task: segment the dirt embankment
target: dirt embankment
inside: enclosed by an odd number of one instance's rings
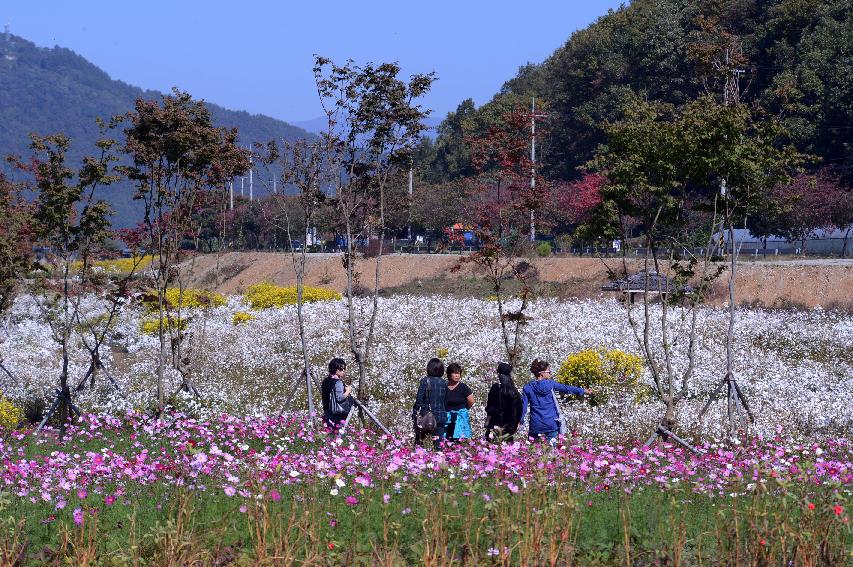
[[[737,302],[768,307],[816,307],[853,309],[853,260],[828,260],[824,261],[742,262],[738,268],[737,283]],[[295,277],[290,255],[282,253],[235,252],[222,255],[201,255],[182,265],[187,285],[209,289],[224,293],[238,293],[254,283],[268,281],[283,285],[295,285]],[[442,255],[390,255],[382,257],[381,268],[382,287],[385,292],[446,293],[457,295],[480,295],[488,291],[478,282],[470,264],[457,271],[451,269],[459,263],[460,256]],[[607,267],[620,268],[620,261],[569,257],[553,257],[533,260],[547,294],[563,297],[591,298],[601,296],[600,286],[607,281]],[[343,291],[347,284],[340,255],[315,254],[309,256],[306,283]],[[375,259],[360,260],[357,266],[358,278],[362,286],[371,287],[375,270]],[[728,274],[726,270],[716,283],[710,301],[718,305],[727,301],[726,285]],[[629,264],[629,270],[641,269],[640,262]]]

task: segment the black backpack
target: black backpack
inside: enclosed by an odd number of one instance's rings
[[[352,401],[350,397],[348,397],[342,402],[338,402],[335,395],[335,385],[336,379],[328,377],[324,384],[326,390],[325,395],[324,404],[330,414],[336,416],[347,415],[350,411],[352,407]]]

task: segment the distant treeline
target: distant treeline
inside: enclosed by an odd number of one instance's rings
[[[604,124],[621,118],[624,106],[634,96],[680,105],[707,93],[722,94],[727,72],[713,61],[722,45],[737,45],[729,60],[740,69],[740,95],[742,102],[759,105],[784,124],[798,150],[818,157],[811,167],[832,166],[849,180],[853,172],[853,18],[853,3],[846,0],[636,0],[629,5],[604,15],[588,27],[575,33],[543,63],[524,65],[490,102],[476,109],[471,99],[464,100],[441,124],[436,142],[425,140],[418,155],[418,171],[423,180],[434,183],[448,181],[473,174],[468,138],[481,136],[512,106],[530,107],[534,95],[547,115],[539,127],[549,132],[542,140],[540,162],[546,177],[555,180],[573,180],[581,177],[580,167],[592,158],[597,147],[605,141]]]

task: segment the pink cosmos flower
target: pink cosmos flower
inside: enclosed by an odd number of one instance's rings
[[[236,490],[233,486],[229,485],[228,485],[224,487],[224,493],[228,496],[230,497],[235,495],[236,494]]]
[[[75,508],[72,514],[74,523],[77,525],[81,525],[83,521],[83,512],[80,507],[76,508]]]
[[[115,503],[116,499],[117,498],[113,495],[109,495],[105,496],[105,504],[109,506],[113,505]]]
[[[346,504],[350,506],[356,506],[359,502],[358,498],[354,496],[347,496],[345,499]]]
[[[270,499],[275,502],[279,502],[281,499],[281,495],[278,490],[274,489],[271,489],[269,493]]]

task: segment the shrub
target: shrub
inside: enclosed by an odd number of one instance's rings
[[[567,234],[559,235],[555,240],[555,242],[562,252],[566,252],[571,250],[573,240],[571,236]]]
[[[181,330],[182,331],[186,329],[188,321],[184,318],[172,317],[170,326],[169,318],[165,317],[163,319],[163,326],[165,331]],[[144,320],[141,325],[141,333],[149,335],[157,335],[159,332],[159,319],[150,319],[148,320]]]
[[[287,305],[295,305],[297,301],[297,287],[283,287],[270,283],[259,283],[249,287],[245,295],[246,299],[253,309],[265,309],[273,307],[283,307]],[[337,300],[341,299],[341,295],[333,290],[304,286],[303,291],[303,302]]]
[[[15,430],[24,418],[24,413],[22,409],[0,394],[0,430]]]
[[[550,256],[552,252],[552,248],[550,243],[546,242],[539,242],[536,248],[537,255],[541,257],[546,257]]]
[[[47,400],[39,396],[33,396],[26,399],[23,404],[23,414],[26,421],[32,424],[36,424],[40,423],[44,416],[48,406]]]
[[[639,380],[645,372],[643,361],[639,356],[619,350],[609,350],[601,349],[590,349],[569,355],[560,367],[555,377],[557,381],[567,384],[584,388],[594,387],[603,391],[594,396],[593,403],[605,403],[608,398],[607,393],[620,390],[638,395],[645,395],[644,390],[640,387]]]
[[[136,271],[140,272],[150,265],[154,257],[153,255],[147,255],[141,258],[120,258],[116,259],[99,261],[94,263],[94,266],[102,268],[108,273],[117,275],[128,274],[134,266],[134,262],[138,260]]]
[[[206,290],[190,288],[168,288],[165,295],[166,309],[206,308],[211,307],[218,307],[226,304],[226,299],[223,295]],[[151,290],[147,295],[144,304],[148,311],[153,312],[158,311],[157,295],[156,291]]]
[[[218,307],[225,304],[226,300],[223,295],[213,292],[205,290],[190,288],[185,288],[182,290],[179,288],[169,288],[166,292],[166,300],[171,307],[178,308],[197,308]]]
[[[150,265],[154,257],[153,255],[147,255],[141,258],[122,258],[102,260],[96,261],[92,263],[92,269],[97,268],[109,275],[122,275],[129,274],[134,265],[134,261],[138,260],[139,262],[136,268],[136,273],[143,271],[146,267]],[[78,261],[72,263],[72,270],[79,270],[82,264]]]
[[[254,315],[244,312],[236,312],[233,316],[232,320],[232,324],[235,326],[245,323],[252,320],[257,319]]]

